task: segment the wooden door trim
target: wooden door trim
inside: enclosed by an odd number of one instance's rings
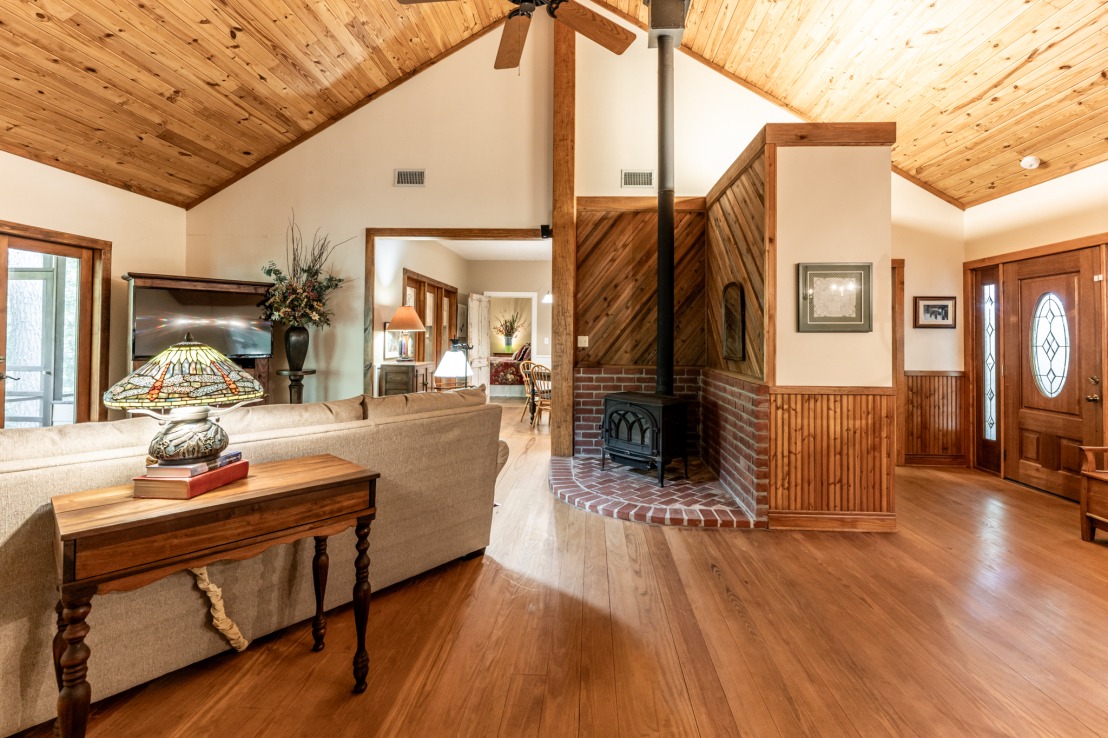
[[[0,356],[4,356],[6,352],[6,330],[7,280],[7,254],[8,236],[0,233]],[[0,429],[4,426],[6,395],[6,382],[0,379]],[[0,374],[3,374],[6,367],[6,361],[0,365]]]
[[[892,306],[893,326],[893,375],[896,392],[894,437],[896,445],[894,452],[895,465],[902,466],[906,463],[907,429],[907,389],[905,365],[905,263],[904,259],[892,259],[893,302]]]
[[[964,270],[973,270],[1009,262],[1020,261],[1072,251],[1082,250],[1090,247],[1108,245],[1108,232],[1106,232],[1011,252],[964,262],[963,266]]]
[[[377,238],[426,238],[450,240],[543,240],[541,228],[433,228],[414,227],[410,228],[367,228],[365,245],[363,323],[363,393],[374,397],[374,377],[376,366],[374,354],[375,317],[375,264],[376,244]],[[412,272],[411,273],[421,280],[453,289],[456,294],[458,289]]]
[[[4,221],[0,221],[0,238],[7,239],[25,239],[38,242],[44,246],[36,249],[41,252],[82,259],[82,286],[88,288],[88,298],[82,297],[81,340],[78,344],[87,346],[89,352],[83,363],[79,356],[77,392],[75,411],[78,422],[95,422],[108,420],[108,410],[101,398],[110,385],[110,342],[111,264],[112,242],[53,230]],[[4,312],[6,312],[6,258],[0,275],[4,276]],[[90,260],[76,255],[72,248],[90,255]],[[88,280],[84,275],[84,269],[89,269]]]

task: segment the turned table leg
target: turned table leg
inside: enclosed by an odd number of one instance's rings
[[[67,643],[64,637],[64,633],[68,625],[64,616],[64,606],[60,598],[55,608],[57,616],[57,631],[53,640],[53,657],[56,680],[59,693],[63,687],[61,659],[67,647]]]
[[[327,537],[315,537],[315,554],[313,560],[313,576],[317,609],[312,625],[312,632],[314,640],[313,651],[321,651],[324,647],[324,640],[326,632],[326,618],[324,610],[324,602],[329,566],[329,557],[327,551]]]
[[[365,640],[371,593],[368,577],[370,558],[367,552],[369,547],[368,537],[373,516],[358,517],[356,528],[356,547],[358,555],[355,561],[356,581],[353,591],[353,599],[357,638],[357,648],[353,663],[353,672],[355,680],[354,693],[361,693],[366,690],[369,667],[369,659],[365,644]]]
[[[67,591],[63,590],[62,598],[63,608],[62,616],[67,624],[63,636],[66,647],[60,659],[62,674],[62,684],[58,699],[58,719],[61,738],[83,738],[85,735],[91,698],[91,689],[86,679],[90,648],[83,642],[90,629],[85,621],[91,609],[91,600],[95,592],[94,588]]]

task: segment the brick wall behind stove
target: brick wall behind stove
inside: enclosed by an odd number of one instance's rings
[[[656,374],[653,368],[623,367],[599,367],[591,368],[577,367],[575,371],[574,394],[574,454],[580,456],[599,456],[602,444],[599,426],[603,418],[603,397],[613,392],[634,391],[651,393],[655,391]],[[688,452],[694,456],[700,445],[700,426],[699,403],[701,370],[697,368],[674,368],[674,393],[690,400],[687,412]]]
[[[756,518],[756,526],[765,524],[768,514],[769,468],[769,396],[767,387],[751,383],[712,369],[704,369],[701,378],[701,400],[700,407],[703,439],[701,457]]]

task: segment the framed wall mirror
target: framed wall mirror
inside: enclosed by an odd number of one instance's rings
[[[745,293],[742,285],[736,282],[731,282],[724,287],[722,298],[722,339],[723,357],[728,360],[741,361],[745,359],[746,328],[745,321]]]

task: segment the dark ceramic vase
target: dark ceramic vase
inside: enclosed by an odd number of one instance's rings
[[[302,371],[304,366],[309,346],[309,333],[306,327],[299,326],[293,326],[286,329],[284,338],[286,357],[290,371]]]

